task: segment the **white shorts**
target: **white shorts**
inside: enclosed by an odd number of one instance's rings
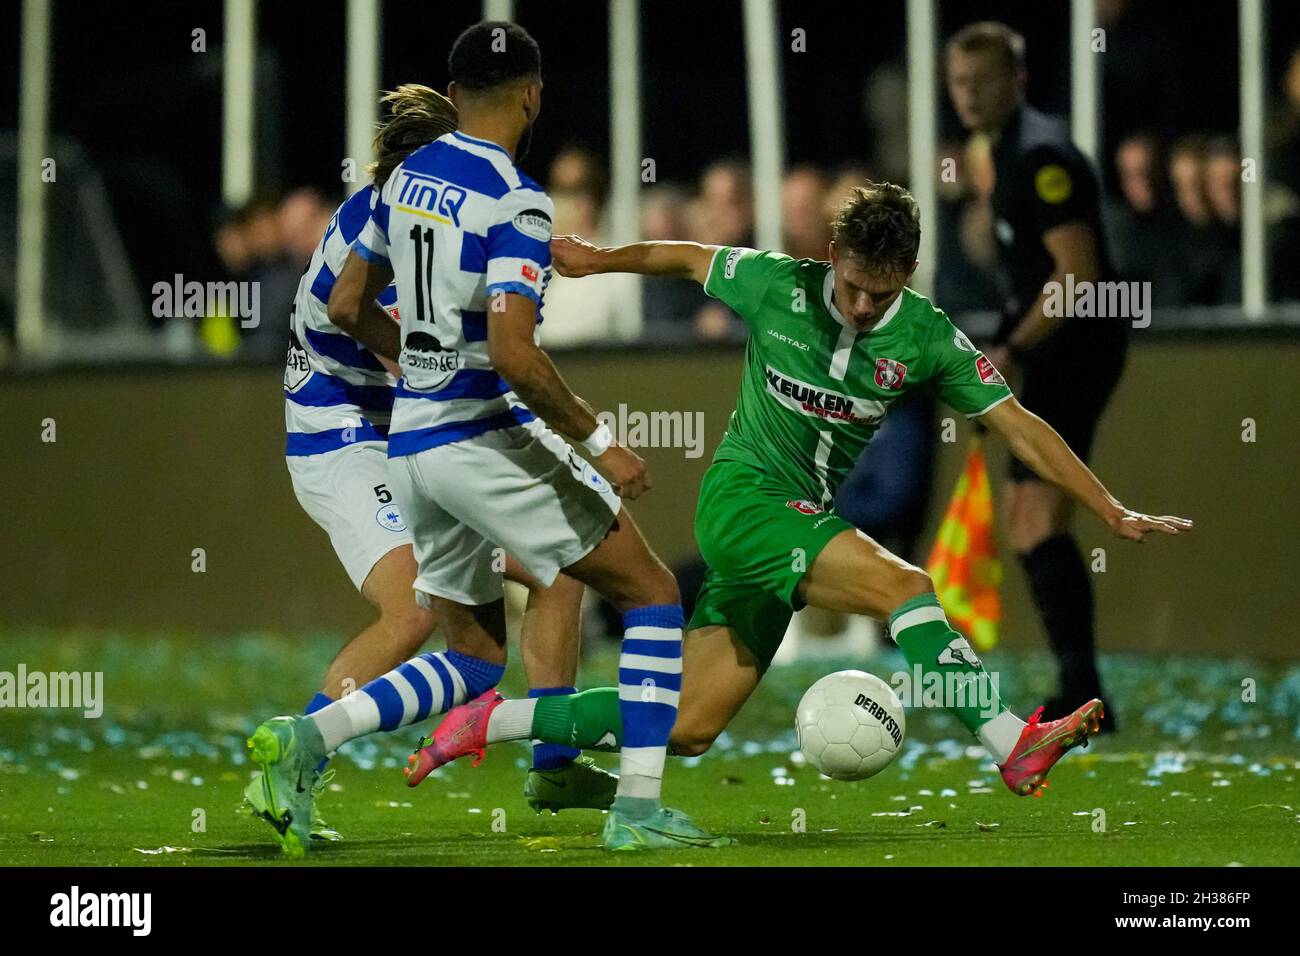
[[[359,591],[376,563],[392,549],[412,543],[412,537],[388,483],[386,442],[360,442],[317,455],[286,457],[297,500],[310,517],[326,531],[337,554],[351,580]]]
[[[417,596],[432,595],[471,605],[487,604],[503,597],[504,554],[508,553],[545,586],[551,585],[560,571],[589,554],[606,537],[622,503],[607,481],[561,437],[537,420],[525,425],[500,429],[475,437],[389,460],[389,482],[411,529],[419,569],[415,584]]]

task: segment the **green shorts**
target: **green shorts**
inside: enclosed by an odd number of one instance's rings
[[[781,643],[793,612],[803,606],[797,594],[798,583],[828,542],[843,531],[854,530],[851,524],[814,502],[794,499],[752,466],[733,460],[712,463],[702,482],[695,520],[696,539],[708,570],[687,629],[716,625],[729,626],[758,660],[762,670],[766,670]]]

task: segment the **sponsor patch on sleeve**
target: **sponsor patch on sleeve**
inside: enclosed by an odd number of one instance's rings
[[[538,281],[539,275],[538,270],[529,264],[526,263],[521,266],[521,275],[530,282],[534,283]]]
[[[727,254],[724,265],[724,278],[729,280],[734,278],[737,264],[744,250],[740,248],[732,248]]]
[[[991,362],[982,354],[977,357],[977,368],[980,379],[983,383],[987,384],[1006,385],[1005,380],[1001,374]]]
[[[542,242],[549,242],[552,235],[552,221],[550,217],[543,209],[531,208],[516,214],[512,221],[514,228],[524,235]]]

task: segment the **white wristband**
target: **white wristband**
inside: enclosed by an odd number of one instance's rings
[[[602,422],[598,424],[596,429],[584,440],[580,444],[589,457],[596,458],[604,454],[613,442],[614,436],[608,425]]]

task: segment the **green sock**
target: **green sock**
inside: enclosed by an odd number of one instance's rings
[[[982,726],[1006,709],[1001,702],[996,682],[984,670],[981,662],[965,638],[950,627],[937,596],[933,592],[908,600],[890,615],[890,633],[912,670],[910,685],[913,706],[938,703],[950,710],[970,732],[977,733]]]
[[[585,750],[612,752],[619,751],[621,734],[621,717],[618,688],[596,688],[578,694],[537,698],[531,729],[533,738],[545,742],[561,744]]]

